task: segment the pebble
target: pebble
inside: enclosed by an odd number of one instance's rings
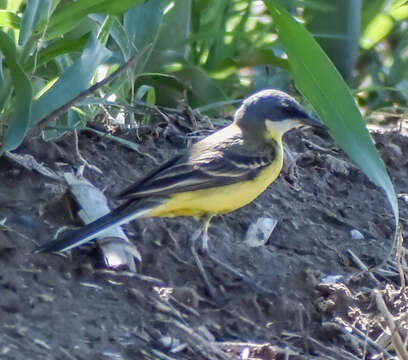
[[[268,240],[278,221],[277,219],[269,217],[260,217],[255,222],[250,225],[246,234],[245,238],[244,243],[250,247],[258,247],[264,245]]]
[[[355,229],[354,229],[350,231],[350,235],[353,240],[362,240],[364,239],[364,235],[359,231]]]

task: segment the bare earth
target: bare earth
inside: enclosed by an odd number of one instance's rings
[[[131,273],[104,269],[96,245],[89,245],[64,256],[55,254],[30,254],[36,245],[50,239],[60,227],[79,225],[70,215],[63,197],[67,186],[37,173],[23,168],[4,157],[0,158],[0,221],[6,219],[0,227],[0,318],[0,359],[7,359],[256,359],[368,359],[384,350],[389,342],[381,343],[378,337],[384,334],[385,323],[372,297],[372,288],[384,290],[384,298],[390,311],[396,316],[405,310],[407,294],[399,290],[400,279],[393,262],[373,272],[376,281],[366,273],[362,273],[349,254],[350,249],[369,269],[380,264],[389,251],[393,233],[393,217],[384,196],[342,152],[327,135],[306,130],[289,133],[284,139],[297,163],[286,160],[286,166],[280,178],[254,203],[236,212],[213,219],[210,231],[210,252],[253,280],[252,286],[216,265],[203,254],[202,261],[220,295],[216,301],[210,299],[191,257],[188,245],[188,238],[198,226],[191,218],[140,220],[125,228],[143,256],[143,261],[138,266],[137,276]],[[156,166],[149,154],[161,163],[186,145],[185,136],[192,128],[160,126],[140,134],[140,140],[133,134],[118,134],[139,143],[140,154],[114,142],[85,131],[79,135],[80,154],[91,164],[102,170],[103,176],[88,167],[84,175],[111,196]],[[73,135],[67,135],[54,144],[33,140],[23,145],[16,153],[33,155],[37,160],[60,174],[77,169],[79,162],[75,156]],[[396,133],[374,135],[398,194],[408,193],[408,138]],[[265,246],[250,248],[242,242],[249,225],[262,216],[278,218],[278,224]],[[402,225],[407,228],[408,204],[400,197]],[[353,239],[350,232],[357,229],[365,238]],[[364,340],[367,335],[373,340],[373,345]],[[265,294],[255,284],[269,290]]]

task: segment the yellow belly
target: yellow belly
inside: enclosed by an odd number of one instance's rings
[[[260,195],[278,176],[281,170],[283,161],[281,152],[274,162],[260,173],[254,180],[237,183],[220,187],[185,192],[172,195],[167,202],[155,208],[144,216],[149,217],[165,217],[188,216],[201,216],[207,214],[220,214],[230,212],[247,205]]]

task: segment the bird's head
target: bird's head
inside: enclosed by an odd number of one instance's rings
[[[272,89],[267,89],[256,93],[250,97],[246,98],[235,114],[234,122],[246,132],[258,136],[262,136],[271,139],[280,139],[284,133],[291,129],[303,126],[312,126],[322,128],[327,128],[318,121],[310,117],[294,98],[281,91]]]

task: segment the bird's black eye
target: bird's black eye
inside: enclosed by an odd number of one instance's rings
[[[281,112],[285,115],[285,118],[303,118],[308,117],[306,113],[302,110],[296,107],[292,106],[286,106],[281,108]]]

